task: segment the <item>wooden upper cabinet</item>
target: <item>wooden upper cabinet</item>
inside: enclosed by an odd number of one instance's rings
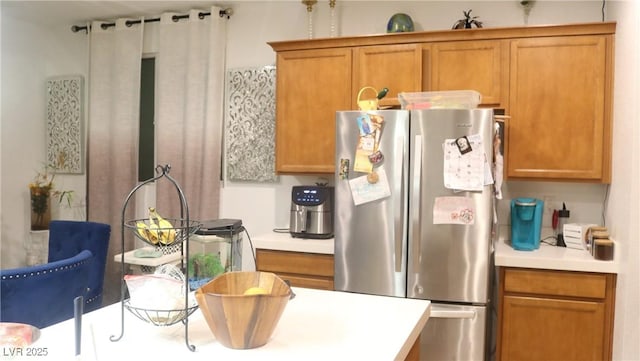
[[[507,149],[507,177],[512,178],[584,181],[610,183],[611,137],[611,102],[613,35],[585,35],[519,39],[511,40],[510,59],[510,114]]]
[[[431,45],[430,83],[426,88],[432,91],[467,90],[477,90],[482,96],[482,105],[505,108],[508,91],[508,58],[504,58],[508,52],[508,42],[499,40],[461,41],[436,43]]]
[[[305,174],[334,173],[335,111],[357,109],[358,91],[368,85],[379,91],[385,87],[390,88],[387,96],[378,103],[380,107],[400,105],[397,98],[399,92],[475,90],[482,94],[481,107],[503,108],[510,119],[506,122],[505,155],[505,174],[508,180],[537,180],[610,183],[611,177],[613,55],[615,22],[600,23],[433,31],[282,41],[269,43],[276,52],[277,77],[276,84],[276,169],[278,173]],[[376,94],[369,92],[362,99],[372,99]]]
[[[357,109],[357,103],[358,93],[362,87],[370,86],[379,91],[385,87],[389,89],[388,94],[379,102],[379,106],[388,105],[398,105],[398,92],[416,92],[421,91],[422,81],[421,49],[418,44],[401,44],[399,45],[387,45],[359,47],[355,49],[354,57],[352,109]],[[363,99],[372,99],[373,91],[363,93]]]
[[[351,106],[351,81],[352,51],[346,48],[278,52],[277,57],[276,107],[276,171],[284,173],[334,173],[335,135],[335,110],[349,110]]]

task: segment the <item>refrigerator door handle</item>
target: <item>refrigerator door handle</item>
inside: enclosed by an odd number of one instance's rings
[[[432,305],[431,314],[430,312],[430,317],[434,318],[469,319],[474,319],[476,316],[476,312],[473,310],[447,310],[439,309],[435,306]]]
[[[403,208],[403,197],[399,195],[394,212],[395,213],[394,220],[395,268],[395,272],[402,272],[403,258],[403,224],[402,220],[404,219]],[[396,142],[395,157],[394,161],[397,167],[396,173],[401,175],[401,180],[395,184],[400,184],[399,194],[404,196],[404,179],[405,175],[403,170],[404,158],[404,137],[398,137]]]
[[[412,194],[411,205],[412,212],[410,242],[414,248],[413,253],[413,272],[418,273],[420,268],[419,266],[421,250],[420,237],[421,233],[420,220],[421,206],[420,208],[421,192],[422,160],[422,135],[416,135],[415,140],[413,174],[412,184],[413,186],[411,193]]]

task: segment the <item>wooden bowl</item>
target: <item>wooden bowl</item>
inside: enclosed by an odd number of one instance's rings
[[[222,274],[196,290],[195,297],[210,329],[218,341],[225,346],[234,349],[248,349],[263,346],[268,342],[290,298],[291,292],[290,287],[281,279],[272,273],[264,272],[231,272]],[[252,287],[259,287],[266,290],[266,294],[243,295],[245,291]]]

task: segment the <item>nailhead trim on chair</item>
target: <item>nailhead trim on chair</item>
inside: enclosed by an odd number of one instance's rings
[[[100,295],[96,295],[98,296],[95,296],[91,298],[87,299],[85,303],[90,304],[88,303],[94,302],[99,296],[100,298]]]
[[[57,271],[70,269],[77,268],[78,266],[83,264],[87,262],[88,261],[83,261],[81,262],[77,262],[73,264],[62,267],[57,267],[54,269],[50,270],[46,270],[21,274],[6,276],[2,276],[2,279],[25,278],[31,276],[50,273],[57,272]]]

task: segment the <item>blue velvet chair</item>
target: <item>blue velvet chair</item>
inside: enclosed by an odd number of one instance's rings
[[[79,296],[86,297],[90,274],[94,258],[93,254],[86,249],[73,256],[54,262],[33,266],[4,270],[0,270],[0,321],[25,323],[41,328],[66,320],[74,316],[74,299]]]
[[[50,221],[49,232],[49,243],[48,262],[52,262],[73,256],[83,250],[90,250],[94,256],[93,264],[89,271],[88,291],[85,298],[84,312],[89,312],[100,308],[102,304],[103,290],[106,263],[111,229],[110,225],[102,223],[81,221],[57,220]]]

